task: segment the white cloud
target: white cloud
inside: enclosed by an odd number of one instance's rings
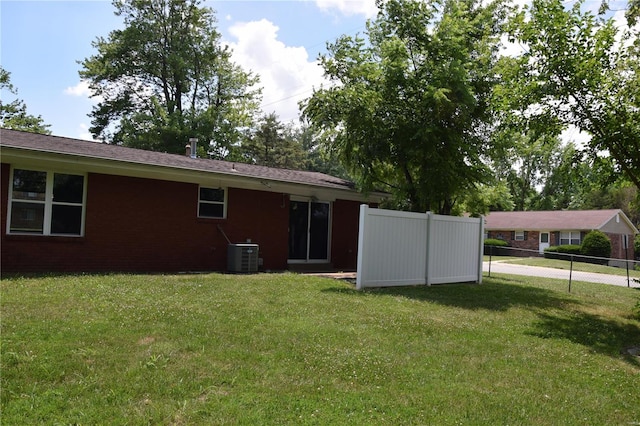
[[[342,14],[347,16],[356,15],[362,15],[368,18],[372,18],[377,14],[378,10],[375,4],[375,0],[316,0],[317,7],[324,11],[338,10]]]
[[[229,29],[230,33],[236,40],[228,44],[233,50],[233,61],[246,70],[250,70],[260,76],[260,85],[263,89],[263,96],[262,109],[264,113],[276,112],[280,121],[285,122],[298,119],[299,113],[298,102],[310,96],[314,87],[318,87],[324,82],[322,70],[317,61],[309,60],[309,55],[304,47],[288,46],[278,40],[278,27],[266,19],[235,24]]]
[[[67,87],[64,91],[65,94],[74,96],[83,97],[91,97],[91,92],[89,88],[89,84],[86,80],[81,80],[76,86]]]

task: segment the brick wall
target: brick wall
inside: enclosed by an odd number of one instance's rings
[[[531,250],[537,252],[539,251],[539,244],[540,232],[536,231],[525,231],[525,240],[516,240],[515,238],[514,231],[501,230],[493,231],[488,231],[489,237],[506,241],[510,247]],[[513,255],[532,256],[536,253],[522,251],[517,253],[514,250]]]
[[[633,243],[634,239],[634,235],[628,235],[628,249],[624,250],[623,235],[619,234],[614,234],[606,233],[610,240],[612,249],[610,257],[616,259],[627,259],[631,260],[635,259],[634,245]]]
[[[53,237],[30,235],[5,235],[10,166],[2,163],[2,227],[1,267],[3,272],[17,272],[136,271],[141,272],[164,271],[226,271],[227,242],[219,226],[233,243],[251,242],[259,245],[263,263],[262,270],[287,270],[289,198],[287,194],[229,188],[227,196],[227,219],[206,219],[197,217],[198,185],[193,184],[90,173],[88,179],[84,237]],[[359,203],[337,199],[333,205],[331,245],[332,261],[338,269],[356,269]]]
[[[88,189],[86,205],[85,233],[84,237],[56,237],[17,235],[6,235],[6,206],[2,208],[2,272],[89,271],[173,271],[226,270],[227,242],[217,226],[222,228],[233,242],[245,242],[248,238],[260,245],[265,269],[285,269],[287,256],[288,198],[281,194],[232,188],[228,190],[228,219],[197,219],[198,185],[193,184],[96,174],[89,174],[87,184]],[[2,164],[2,198],[8,200],[9,166]]]
[[[333,204],[333,224],[331,242],[331,255],[334,268],[340,270],[356,270],[357,264],[357,255],[359,216],[360,202],[337,200]]]

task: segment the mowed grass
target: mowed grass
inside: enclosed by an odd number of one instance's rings
[[[640,363],[637,357],[621,354],[622,349],[640,344],[640,321],[634,309],[640,295],[635,289],[585,283],[568,295],[563,282],[519,277],[485,278],[482,285],[464,284],[357,291],[349,283],[323,278],[291,274],[264,274],[247,276],[211,275],[97,275],[2,279],[1,286],[2,425],[47,424],[354,424],[445,424],[628,425],[640,423]]]

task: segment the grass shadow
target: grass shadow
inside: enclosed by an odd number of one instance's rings
[[[514,307],[523,307],[533,309],[565,308],[569,305],[580,303],[573,298],[553,290],[523,285],[519,285],[520,281],[516,278],[491,278],[486,280],[481,284],[441,284],[429,286],[408,286],[373,288],[358,290],[349,287],[331,288],[322,290],[347,294],[365,296],[371,295],[403,297],[420,301],[473,310],[505,311]]]
[[[622,349],[640,345],[640,328],[637,324],[596,315],[584,311],[589,305],[560,290],[536,287],[524,279],[512,276],[507,278],[488,278],[481,285],[473,284],[455,284],[377,288],[360,291],[350,287],[331,288],[323,290],[361,297],[382,296],[405,297],[409,299],[472,310],[506,311],[513,308],[522,308],[533,312],[538,319],[532,323],[533,331],[526,333],[532,336],[545,339],[565,339],[588,348],[595,352],[617,358],[624,356],[630,364],[640,368],[640,357],[627,354],[621,355]]]
[[[530,335],[545,339],[565,339],[577,344],[587,347],[597,353],[617,357],[627,348],[640,345],[640,327],[635,324],[621,322],[588,313],[575,311],[556,315],[546,312],[538,314],[539,320],[534,324],[534,329]],[[624,354],[628,362],[635,366],[640,368],[640,357]]]

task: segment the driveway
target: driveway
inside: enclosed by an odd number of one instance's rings
[[[533,276],[558,279],[569,280],[570,271],[561,269],[521,265],[511,263],[502,261],[491,261],[491,272],[518,275]],[[626,276],[622,276],[578,271],[573,271],[571,274],[572,281],[579,281],[599,283],[627,287],[627,280]],[[631,278],[630,285],[632,287],[640,288],[640,284]],[[489,262],[483,262],[483,272],[489,272]]]

